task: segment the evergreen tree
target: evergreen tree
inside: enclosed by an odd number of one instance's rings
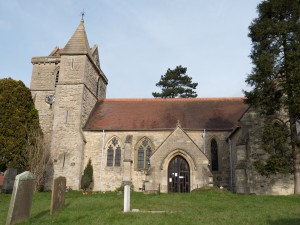
[[[254,65],[251,73],[246,80],[249,85],[253,87],[253,91],[245,92],[246,102],[259,110],[264,115],[275,115],[276,112],[287,112],[289,120],[289,133],[290,147],[292,151],[292,160],[290,161],[293,165],[295,188],[295,194],[300,194],[300,144],[296,126],[297,121],[300,119],[300,0],[266,0],[258,5],[258,18],[254,19],[249,28],[249,36],[252,41],[252,50],[250,56]]]
[[[84,191],[89,188],[93,181],[93,168],[91,163],[91,159],[89,159],[88,163],[84,171],[84,173],[81,180],[81,187]]]
[[[10,78],[3,79],[0,79],[0,146],[0,170],[4,171],[7,167],[11,167],[23,169],[28,169],[28,160],[26,152],[27,152],[28,139],[30,139],[30,130],[40,130],[37,110],[35,109],[30,90],[20,81],[16,81]]]
[[[165,75],[162,75],[160,81],[155,85],[163,90],[160,92],[162,93],[154,92],[151,94],[156,98],[160,97],[161,98],[173,98],[177,97],[184,98],[193,98],[197,97],[197,93],[193,90],[197,87],[198,83],[192,83],[192,78],[187,75],[186,74],[187,68],[185,68],[181,66],[177,66],[174,70],[168,69]]]
[[[293,168],[292,159],[292,152],[290,147],[288,146],[287,141],[289,137],[288,131],[284,125],[277,122],[273,123],[267,123],[263,129],[262,136],[262,143],[261,148],[267,152],[269,157],[264,160],[260,159],[254,162],[254,164],[259,173],[263,175],[268,177],[273,174],[282,173],[288,174],[293,172]]]

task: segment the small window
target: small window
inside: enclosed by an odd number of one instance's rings
[[[110,167],[114,166],[116,167],[120,167],[121,165],[121,152],[120,141],[115,137],[114,137],[109,141],[107,151],[107,166]]]
[[[218,147],[217,143],[215,139],[212,139],[211,144],[211,161],[212,171],[218,171]]]
[[[55,78],[55,87],[56,87],[59,80],[59,71],[57,71]]]

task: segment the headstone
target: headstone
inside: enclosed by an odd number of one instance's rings
[[[32,203],[32,199],[34,191],[35,179],[34,175],[28,171],[26,171],[16,176],[14,185],[11,199],[8,213],[7,218],[6,225],[17,224],[15,223],[21,222],[29,218]]]
[[[56,211],[64,207],[65,201],[66,183],[66,178],[61,176],[56,178],[55,178],[53,182],[52,189],[51,205],[50,212],[51,215]]]
[[[9,168],[5,171],[4,176],[2,188],[2,193],[12,193],[14,185],[15,179],[15,178],[19,172],[19,170],[15,168]]]
[[[2,193],[2,190],[4,178],[4,173],[2,172],[0,172],[0,193]]]

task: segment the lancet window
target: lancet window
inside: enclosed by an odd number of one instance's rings
[[[218,148],[217,141],[214,139],[212,139],[211,142],[211,161],[212,171],[218,171],[219,167],[218,169]]]

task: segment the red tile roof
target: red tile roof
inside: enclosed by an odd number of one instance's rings
[[[243,101],[243,98],[190,98],[158,99],[152,98],[154,99],[100,99],[96,104],[88,119],[84,129],[89,131],[110,130],[154,130],[173,129],[176,127],[177,121],[179,121],[183,129],[192,130],[206,129],[211,130],[229,130],[234,128],[237,124],[239,118],[241,117],[248,107]]]

